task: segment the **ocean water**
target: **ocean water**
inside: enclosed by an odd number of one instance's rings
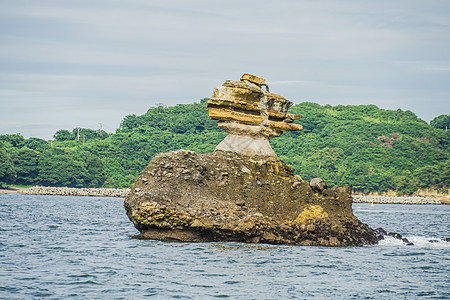
[[[401,234],[413,242],[415,246],[406,246],[399,240],[388,238],[375,246],[340,248],[285,246],[233,243],[185,243],[139,240],[131,238],[137,232],[126,216],[122,198],[44,196],[2,194],[0,198],[0,299],[139,299],[143,298],[166,299],[213,299],[217,298],[246,299],[450,299],[450,243],[443,240],[449,237],[450,206],[436,205],[386,205],[354,204],[354,214],[373,228],[381,227]]]

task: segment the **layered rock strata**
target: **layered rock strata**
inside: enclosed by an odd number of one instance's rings
[[[228,133],[227,137],[216,147],[216,150],[228,151],[248,155],[276,156],[269,143],[269,140],[280,135],[285,131],[291,131],[302,130],[302,126],[293,122],[300,119],[299,115],[290,114],[288,110],[293,104],[281,96],[264,90],[263,87],[269,88],[264,79],[250,74],[243,74],[240,81],[233,81],[229,80],[214,89],[212,97],[208,100],[207,105],[209,114],[212,119],[219,120],[218,126],[223,129]]]

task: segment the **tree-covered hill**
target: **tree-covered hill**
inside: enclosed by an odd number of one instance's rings
[[[304,126],[303,132],[288,132],[270,141],[277,155],[291,166],[305,181],[318,176],[323,178],[329,186],[348,185],[359,191],[384,191],[392,189],[404,194],[411,194],[419,188],[447,189],[450,181],[450,134],[445,127],[450,117],[445,115],[436,117],[430,125],[409,111],[384,110],[372,105],[348,106],[324,106],[305,102],[292,107],[290,111],[303,116],[298,122]],[[172,107],[156,106],[140,116],[132,115],[126,116],[114,134],[86,129],[60,130],[55,133],[53,142],[35,138],[25,139],[19,135],[0,135],[0,182],[10,184],[64,186],[87,187],[130,187],[139,174],[156,154],[182,148],[202,153],[212,152],[217,145],[227,134],[217,126],[217,122],[209,118],[206,108],[206,98],[197,103],[180,105]]]
[[[409,111],[382,110],[373,105],[347,106],[323,106],[313,103],[302,103],[293,107],[291,111],[302,115],[303,132],[293,132],[285,134],[282,139],[274,139],[272,143],[276,152],[304,178],[320,177],[332,185],[351,185],[355,190],[366,191],[384,191],[392,189],[402,193],[411,194],[419,188],[433,187],[440,188],[448,186],[450,179],[450,169],[449,132],[434,128]]]

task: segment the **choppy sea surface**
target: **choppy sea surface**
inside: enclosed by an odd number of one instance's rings
[[[233,243],[184,243],[138,240],[131,237],[138,233],[126,216],[121,198],[45,196],[0,194],[0,299],[60,299],[64,298],[85,299],[139,299],[143,298],[166,299],[210,299],[219,298],[242,299],[403,299],[450,299],[450,243],[444,240],[450,236],[450,206],[438,205],[384,205],[353,204],[355,215],[373,228],[382,227],[387,231],[394,231],[408,238],[415,246],[406,246],[400,241],[389,237],[376,246],[340,248],[285,246]]]

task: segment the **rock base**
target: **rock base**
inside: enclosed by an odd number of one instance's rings
[[[127,196],[124,205],[128,216],[140,233],[139,238],[158,239],[170,239],[189,242],[230,241],[259,243],[334,246],[351,246],[377,243],[380,238],[379,234],[358,220],[352,213],[351,188],[343,187],[314,192],[308,183],[293,174],[293,170],[283,162],[274,156],[246,156],[231,152],[217,151],[213,153],[198,155],[191,151],[179,150],[155,156],[140,176]]]

